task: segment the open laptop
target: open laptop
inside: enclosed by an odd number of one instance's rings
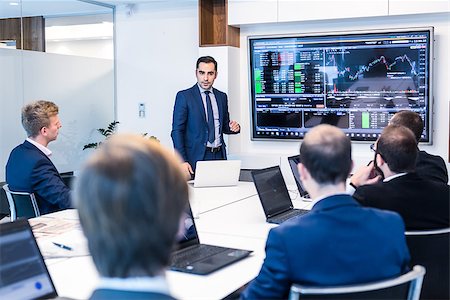
[[[263,209],[265,213],[267,222],[272,223],[279,224],[291,218],[308,213],[309,210],[294,209],[284,180],[279,166],[275,166],[259,170],[252,171],[252,175]]]
[[[29,224],[26,219],[19,219],[13,222],[0,224],[0,294],[3,299],[39,299],[54,298],[58,296],[48,271]]]
[[[196,165],[195,175],[194,182],[194,187],[212,187],[233,186],[237,185],[239,178],[241,162],[240,160],[215,160],[211,161],[198,161]]]
[[[174,271],[178,271],[201,275],[205,275],[217,270],[242,259],[248,256],[252,251],[201,244],[200,243],[191,209],[188,203],[188,208],[184,214],[185,220],[184,219],[185,232],[179,239],[176,249],[172,254],[170,269]]]
[[[295,180],[300,196],[304,198],[310,198],[309,194],[308,193],[304,188],[302,183],[300,179],[300,175],[298,170],[298,166],[297,166],[300,162],[300,155],[294,155],[296,156],[292,156],[288,157],[288,161]]]

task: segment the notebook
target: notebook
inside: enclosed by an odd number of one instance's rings
[[[293,217],[305,214],[309,212],[309,210],[294,209],[285,183],[279,166],[275,166],[273,167],[252,171],[252,175],[263,209],[265,213],[267,222],[272,223],[279,224]]]
[[[234,186],[238,184],[241,162],[240,160],[215,160],[211,161],[198,161],[196,165],[195,175],[194,182],[194,187],[213,187],[230,186]]]
[[[26,219],[20,219],[13,222],[0,224],[0,294],[3,299],[30,299],[53,298],[58,296],[54,286],[29,224]]]
[[[310,198],[309,194],[308,193],[304,188],[302,183],[300,179],[300,175],[298,170],[298,166],[297,166],[300,162],[300,155],[298,155],[294,156],[288,157],[288,161],[295,180],[300,196],[304,198]]]
[[[183,272],[201,275],[205,275],[238,261],[248,256],[253,251],[237,249],[201,244],[197,233],[195,224],[190,206],[189,204],[184,216],[184,224],[185,230],[182,236],[179,238],[176,249],[172,254],[170,269],[174,271],[178,271]]]

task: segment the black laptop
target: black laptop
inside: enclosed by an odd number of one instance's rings
[[[304,198],[310,198],[309,194],[308,193],[304,188],[302,183],[300,179],[300,175],[298,169],[298,165],[300,162],[300,155],[296,155],[294,156],[288,157],[288,161],[295,180],[300,196]]]
[[[309,210],[294,209],[284,180],[279,166],[275,166],[259,170],[252,171],[252,177],[265,213],[267,222],[272,223],[279,224],[291,218],[308,213]]]
[[[189,204],[186,211],[184,214],[184,221],[185,231],[183,235],[179,240],[176,249],[172,254],[170,269],[174,271],[178,271],[201,275],[205,275],[217,270],[242,259],[248,256],[253,251],[214,246],[212,245],[200,244],[199,238],[196,229],[190,206]]]
[[[44,299],[57,297],[57,293],[54,286],[29,224],[26,219],[20,219],[13,222],[0,224],[0,294],[2,299]]]

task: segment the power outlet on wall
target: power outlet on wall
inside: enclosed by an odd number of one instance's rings
[[[138,106],[138,114],[139,118],[145,118],[146,116],[145,103],[139,103]]]

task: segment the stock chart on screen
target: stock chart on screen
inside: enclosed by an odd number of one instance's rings
[[[375,141],[394,113],[401,110],[413,110],[421,115],[425,126],[421,141],[431,142],[431,116],[432,96],[431,90],[433,27],[391,30],[387,31],[379,30],[368,32],[346,32],[297,36],[249,37],[252,120],[252,139],[301,139],[310,127],[324,123],[338,126],[354,141]]]

